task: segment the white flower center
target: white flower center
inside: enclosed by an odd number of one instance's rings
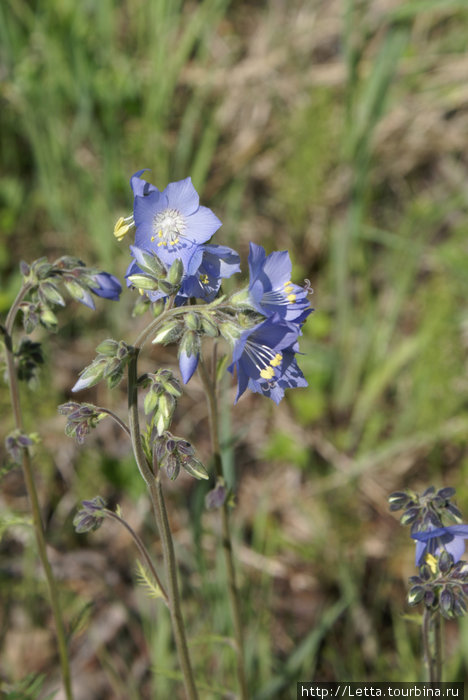
[[[185,218],[178,210],[172,209],[165,209],[154,216],[152,229],[153,228],[154,235],[150,238],[152,242],[157,241],[157,246],[174,246],[178,244],[181,236],[186,228],[186,222]]]

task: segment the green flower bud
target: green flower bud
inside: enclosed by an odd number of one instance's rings
[[[108,356],[115,356],[118,348],[119,344],[116,340],[110,339],[106,339],[99,344],[96,349],[98,353]]]
[[[179,321],[175,320],[170,320],[160,329],[152,341],[153,344],[168,344],[178,339],[180,335],[180,326]]]
[[[149,291],[156,291],[158,288],[158,281],[153,278],[143,274],[135,274],[128,277],[131,284],[138,289]]]
[[[414,586],[409,590],[407,598],[409,605],[414,606],[421,602],[425,594],[425,590],[423,586],[418,585]]]
[[[181,464],[185,471],[195,478],[209,480],[209,475],[202,463],[196,457],[188,455],[189,456],[182,456],[180,460]]]
[[[199,315],[191,311],[185,315],[185,325],[189,330],[196,331],[200,329],[200,319]]]
[[[160,299],[155,302],[153,302],[152,307],[152,312],[154,317],[156,318],[161,315],[165,308],[165,301],[164,299]]]
[[[40,323],[48,330],[52,332],[56,332],[58,325],[58,320],[56,316],[52,310],[47,306],[43,306],[40,311]]]
[[[219,336],[219,328],[211,319],[204,315],[201,320],[202,329],[205,334],[210,337],[215,337]]]
[[[167,275],[167,281],[174,285],[180,285],[182,278],[184,270],[183,269],[183,264],[181,259],[177,258],[171,266]]]
[[[163,279],[159,279],[158,282],[157,288],[164,294],[169,296],[175,293],[178,289],[178,285],[175,285]]]
[[[42,282],[39,288],[39,295],[43,302],[48,302],[52,304],[61,306],[65,306],[65,302],[62,296],[59,292],[54,284],[50,282]]]

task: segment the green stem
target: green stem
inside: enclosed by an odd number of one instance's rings
[[[135,347],[128,368],[128,396],[129,422],[134,452],[139,470],[148,488],[153,506],[158,528],[160,533],[168,588],[168,603],[179,662],[183,675],[186,694],[189,700],[199,700],[190,660],[181,608],[177,577],[177,570],[173,542],[162,490],[159,472],[156,478],[148,463],[143,448],[139,426],[137,376],[137,363],[139,351],[139,347]],[[145,335],[141,334],[137,342],[141,344]],[[154,323],[150,325],[154,328]]]
[[[224,555],[227,575],[229,599],[234,628],[237,662],[237,673],[241,700],[247,700],[248,694],[245,664],[244,637],[239,595],[236,580],[229,516],[229,508],[225,500],[221,509],[222,529],[222,544]],[[223,478],[222,460],[219,439],[218,412],[215,379],[211,380],[202,358],[200,357],[198,369],[205,391],[207,399],[213,457],[217,478]]]
[[[47,555],[45,538],[38,496],[33,474],[32,465],[28,448],[22,448],[22,469],[31,509],[34,531],[39,555],[46,579],[55,625],[62,677],[65,693],[67,700],[73,700],[71,677],[65,630],[59,598],[58,588]],[[5,351],[8,379],[11,401],[16,429],[21,433],[25,432],[21,408],[19,390],[13,353],[12,334],[14,323],[20,304],[30,290],[32,285],[25,284],[20,291],[8,314],[5,325]]]
[[[430,683],[440,682],[442,674],[441,637],[441,631],[440,620],[438,611],[432,611],[425,607],[423,615],[423,625],[422,629],[424,656],[425,663]]]
[[[122,518],[116,513],[107,509],[104,509],[106,516],[115,520],[125,527],[131,536],[156,583],[160,590],[164,601],[168,606],[168,596],[155,568],[154,564],[142,540],[129,524],[129,523]]]

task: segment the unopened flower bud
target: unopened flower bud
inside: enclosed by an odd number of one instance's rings
[[[173,285],[178,286],[182,279],[183,273],[184,273],[182,260],[180,258],[176,258],[172,264],[167,275],[167,281]]]

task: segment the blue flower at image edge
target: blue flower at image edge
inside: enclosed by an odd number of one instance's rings
[[[207,241],[221,225],[220,221],[210,209],[199,205],[199,197],[189,177],[183,180],[169,184],[162,192],[137,176],[145,171],[139,171],[130,180],[134,196],[134,220],[136,229],[135,242],[136,247],[156,254],[165,263],[170,264],[177,258],[181,259],[185,270],[197,246]]]
[[[283,320],[276,314],[243,333],[235,344],[233,352],[233,362],[227,369],[232,373],[237,370],[238,390],[235,403],[247,388],[270,397],[277,403],[283,398],[285,388],[307,386],[307,383],[296,363],[294,355],[297,351],[297,340],[300,330],[299,326]]]
[[[311,311],[306,290],[291,282],[292,265],[288,251],[276,251],[267,256],[263,247],[250,242],[249,263],[250,276],[249,287],[249,294],[255,308],[265,316],[271,316],[276,313],[281,317],[288,321],[302,322]]]
[[[445,549],[453,558],[455,563],[461,559],[465,550],[465,539],[468,539],[468,525],[454,525],[452,526],[442,527],[424,531],[411,533],[411,537],[416,540],[416,567],[425,562],[426,554],[439,555],[441,551]]]

